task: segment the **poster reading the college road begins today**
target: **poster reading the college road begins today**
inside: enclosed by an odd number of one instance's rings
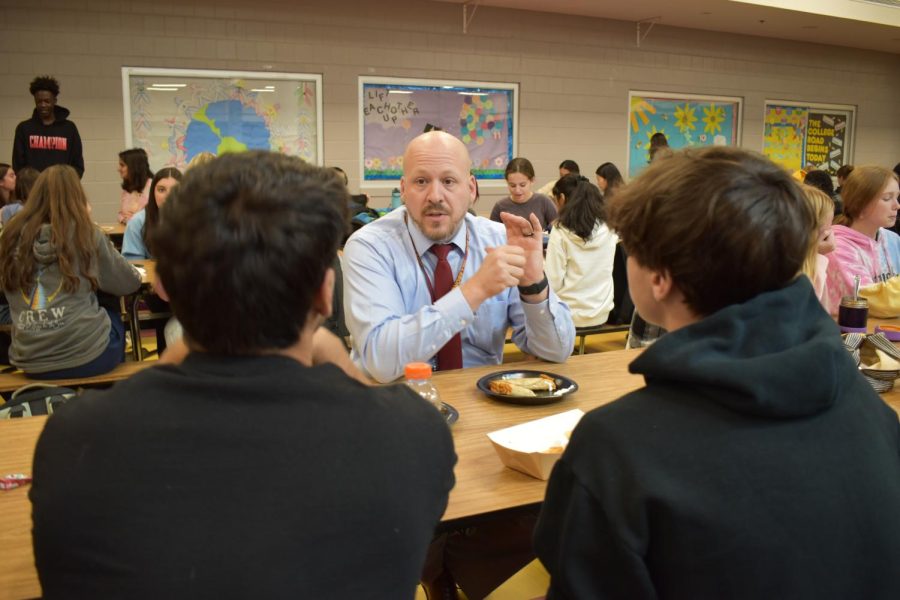
[[[814,106],[772,102],[767,102],[765,107],[763,152],[768,158],[792,171],[807,168],[821,169],[834,175],[840,166],[852,162],[852,126],[855,114],[854,106]]]

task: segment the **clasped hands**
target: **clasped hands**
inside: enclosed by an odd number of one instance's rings
[[[532,212],[529,219],[503,212],[500,217],[507,230],[507,244],[502,246],[487,248],[484,260],[477,272],[461,286],[461,290],[473,311],[487,299],[513,286],[528,286],[539,282],[544,278],[543,237],[540,221]],[[528,299],[539,302],[546,298],[547,290]]]

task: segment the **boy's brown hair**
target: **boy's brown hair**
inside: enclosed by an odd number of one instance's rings
[[[742,303],[764,292],[782,288],[796,277],[806,257],[816,219],[799,186],[788,173],[759,154],[728,147],[710,147],[676,152],[671,158],[651,164],[641,175],[620,191],[610,200],[608,223],[618,234],[626,252],[644,268],[668,272],[692,312],[699,316],[706,316],[732,304]]]

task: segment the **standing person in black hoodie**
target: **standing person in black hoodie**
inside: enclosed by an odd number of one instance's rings
[[[628,369],[644,376],[646,386],[590,413],[581,420],[551,477],[535,537],[535,551],[552,576],[548,600],[567,598],[793,598],[900,598],[900,435],[897,416],[868,385],[843,347],[838,328],[819,303],[807,277],[797,276],[815,232],[815,218],[789,174],[762,157],[739,149],[715,147],[678,153],[652,165],[609,203],[609,222],[626,248],[630,291],[640,315],[670,331],[636,357]]]
[[[60,88],[57,80],[49,76],[38,76],[30,84],[29,91],[34,96],[35,108],[31,118],[20,123],[15,130],[13,153],[13,168],[17,171],[26,166],[30,166],[40,171],[54,164],[66,164],[72,166],[77,172],[80,178],[84,175],[84,166],[81,139],[76,125],[68,120],[69,110],[56,104]]]

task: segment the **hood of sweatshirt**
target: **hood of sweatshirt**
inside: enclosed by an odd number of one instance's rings
[[[61,122],[67,120],[70,113],[68,109],[58,105],[54,106],[54,114],[55,122]],[[42,122],[38,114],[37,109],[35,108],[32,115],[32,120],[42,124]]]
[[[56,246],[51,240],[52,229],[50,224],[44,224],[41,227],[33,244],[33,252],[35,259],[39,264],[44,265],[52,263],[58,260],[58,255]]]
[[[823,309],[806,277],[800,277],[783,289],[764,293],[742,304],[729,306],[693,324],[664,335],[630,364],[630,372],[644,375],[649,388],[657,380],[668,385],[683,384],[708,399],[736,412],[759,416],[789,418],[813,415],[830,407],[846,385],[859,376],[855,365],[844,347],[836,324]]]
[[[615,234],[611,232],[605,223],[597,222],[592,231],[591,236],[587,241],[572,231],[565,227],[557,225],[560,232],[563,236],[573,244],[583,249],[592,249],[605,245],[611,236],[615,237]]]

